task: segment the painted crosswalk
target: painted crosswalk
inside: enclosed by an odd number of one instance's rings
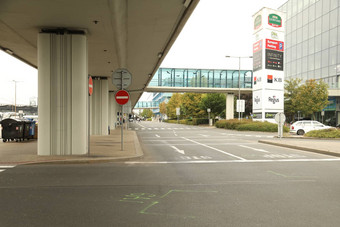
[[[0,173],[6,171],[4,170],[10,169],[16,166],[8,165],[0,165]]]

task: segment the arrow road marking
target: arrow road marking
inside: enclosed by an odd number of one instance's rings
[[[184,150],[181,150],[174,146],[171,146],[173,149],[179,153],[184,155],[185,154]]]
[[[253,148],[248,146],[242,145],[238,145],[241,147],[251,149],[256,151],[265,152],[263,153],[268,153],[268,151],[261,149]]]

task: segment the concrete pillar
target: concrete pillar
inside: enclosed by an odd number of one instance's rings
[[[60,34],[48,33],[40,33],[38,36],[38,91],[39,95],[38,100],[39,125],[38,136],[38,155],[81,155],[87,153],[88,142],[88,123],[87,118],[88,113],[87,108],[88,88],[87,79],[88,73],[87,68],[87,39],[85,35]]]
[[[109,121],[110,129],[115,129],[115,127],[117,120],[117,112],[120,111],[120,105],[116,103],[115,98],[115,92],[110,92],[109,95]]]
[[[90,100],[91,112],[91,135],[108,135],[108,128],[109,124],[108,119],[108,113],[109,109],[108,108],[109,93],[108,86],[108,82],[107,78],[94,78],[93,81],[93,93]]]
[[[227,94],[226,95],[226,120],[233,119],[234,119],[234,95],[233,93],[229,93]]]

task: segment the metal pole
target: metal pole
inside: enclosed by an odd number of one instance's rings
[[[241,57],[239,57],[239,72],[238,83],[239,91],[238,98],[239,102],[238,100],[239,107],[237,108],[239,109],[238,116],[238,120],[240,120],[240,71],[241,61]]]
[[[121,150],[123,151],[124,150],[123,141],[123,105],[121,105]]]

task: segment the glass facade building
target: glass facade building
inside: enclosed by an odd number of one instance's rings
[[[339,0],[290,0],[278,9],[286,13],[285,57],[285,76],[287,79],[291,78],[300,78],[304,81],[310,79],[322,80],[328,84],[330,89],[340,89],[340,30],[340,5]]]
[[[299,78],[303,81],[311,79],[319,80],[321,79],[329,85],[329,90],[340,90],[340,0],[289,0],[278,9],[286,13],[285,54],[285,61],[284,65],[285,71],[285,79],[295,78]],[[340,124],[340,97],[329,97],[330,104],[324,110],[326,123],[335,124]],[[318,120],[322,121],[323,118],[319,112]]]

